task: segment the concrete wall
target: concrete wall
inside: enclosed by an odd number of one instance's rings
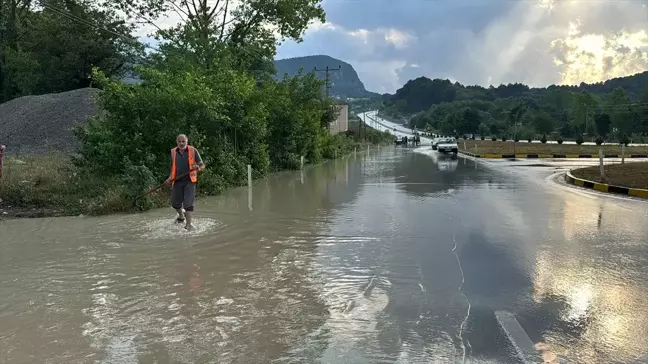
[[[333,107],[338,107],[339,113],[337,119],[329,124],[329,130],[331,134],[337,134],[348,130],[348,105],[344,104],[338,104]]]

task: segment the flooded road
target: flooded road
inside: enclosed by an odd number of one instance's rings
[[[581,194],[547,183],[551,169],[528,167],[532,177],[511,168],[494,168],[466,159],[437,158],[397,146],[361,153],[300,172],[284,173],[256,182],[250,194],[246,187],[198,202],[194,232],[188,233],[175,223],[171,208],[136,215],[14,220],[0,222],[0,363],[521,363],[511,339],[519,338],[497,322],[495,311],[512,313],[547,360],[564,363],[644,363],[648,358],[648,204]]]

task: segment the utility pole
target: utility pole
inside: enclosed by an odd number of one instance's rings
[[[332,72],[341,70],[341,66],[338,66],[338,68],[329,68],[328,66],[324,69],[319,69],[318,71],[317,67],[314,67],[314,71],[317,72],[325,72],[326,90],[326,96],[328,99],[329,95],[329,90],[331,86],[329,82],[330,76],[331,73],[332,75]]]

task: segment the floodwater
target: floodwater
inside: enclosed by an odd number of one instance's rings
[[[442,363],[520,363],[515,346],[494,315],[497,310],[512,313],[548,363],[645,363],[648,357],[648,204],[595,196],[549,184],[541,175],[550,175],[550,168],[529,167],[532,177],[511,168],[495,167],[465,159],[439,158],[396,146],[368,151],[299,172],[284,173],[256,182],[252,190],[239,188],[219,197],[199,200],[195,232],[188,233],[175,223],[173,210],[163,209],[135,215],[13,220],[0,222],[0,363]]]

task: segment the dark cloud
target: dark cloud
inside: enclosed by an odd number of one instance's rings
[[[372,0],[325,0],[323,4],[327,14],[327,24],[313,27],[306,35],[302,44],[288,42],[279,49],[279,57],[288,57],[313,54],[325,54],[342,59],[354,65],[368,89],[379,92],[393,92],[408,80],[420,76],[447,78],[467,84],[495,84],[513,82],[522,82],[536,86],[559,82],[596,81],[643,70],[648,63],[644,48],[648,43],[648,13],[645,6],[646,1],[577,1],[519,0],[486,0],[480,1],[414,0],[400,1]]]

